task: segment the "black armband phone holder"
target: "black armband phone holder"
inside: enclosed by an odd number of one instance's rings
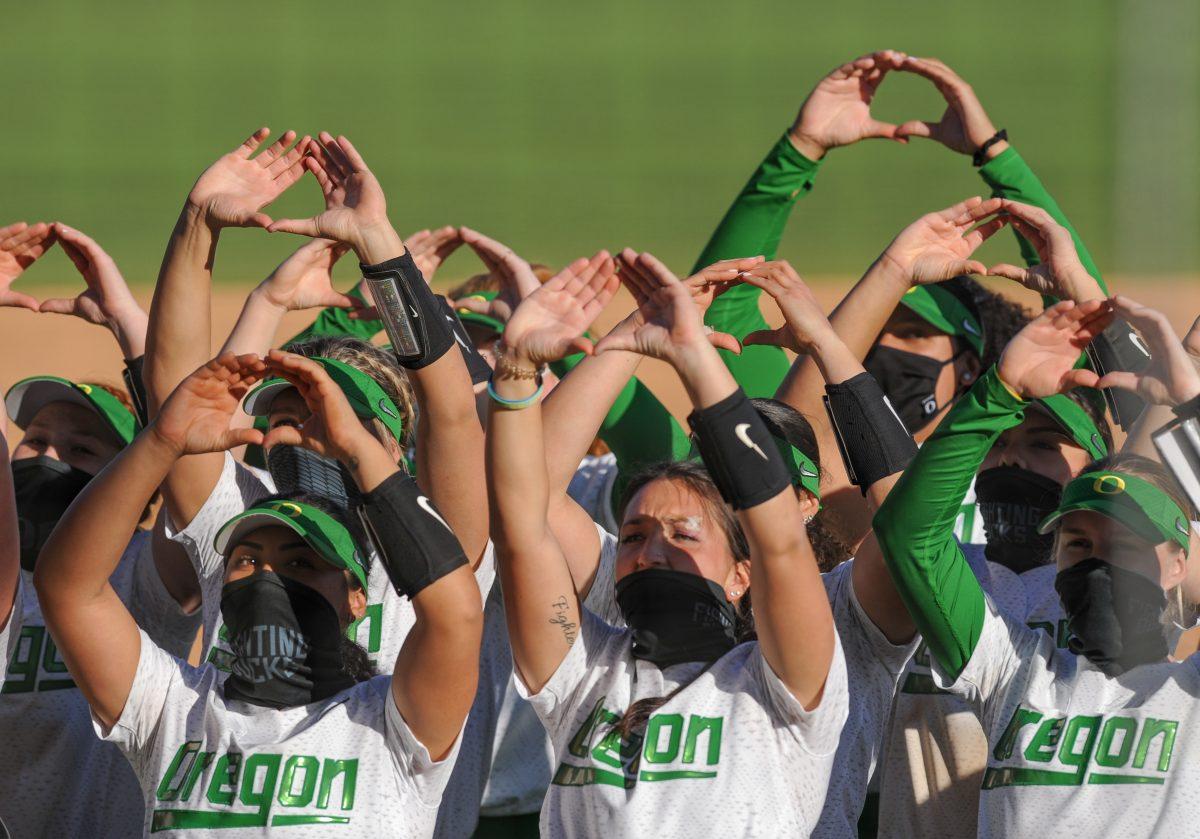
[[[916,455],[917,446],[876,381],[869,373],[863,372],[840,384],[827,385],[824,401],[838,443],[838,447],[850,481],[865,494],[868,487],[878,480],[905,469]]]
[[[426,587],[468,562],[458,539],[412,478],[401,472],[397,472],[364,496],[359,512],[360,519],[371,539],[393,585],[398,593],[411,599]]]
[[[431,291],[408,251],[401,256],[375,265],[360,264],[362,275],[369,288],[399,364],[410,369],[421,369],[436,361],[455,344],[453,332],[444,317],[436,295]]]
[[[489,381],[492,372],[491,368],[475,347],[457,314],[446,299],[439,295],[437,299],[443,315],[451,329],[455,341],[458,345],[470,374],[473,385]]]
[[[725,501],[737,510],[750,508],[769,500],[791,486],[791,476],[775,443],[758,413],[740,387],[735,393],[710,407],[693,411],[687,419],[694,433],[697,448],[709,473]]]
[[[1087,349],[1087,354],[1096,373],[1101,376],[1113,372],[1122,371],[1138,373],[1145,369],[1152,357],[1140,336],[1124,320],[1115,319],[1103,333],[1092,340]],[[1128,430],[1145,408],[1145,401],[1133,392],[1117,388],[1108,388],[1103,391],[1106,401],[1114,419],[1122,429]]]
[[[126,359],[122,376],[134,407],[134,411],[140,428],[145,428],[149,422],[147,393],[143,378],[144,362],[144,354],[132,360]]]

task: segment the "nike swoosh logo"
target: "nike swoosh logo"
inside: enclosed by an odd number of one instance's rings
[[[431,516],[438,520],[447,530],[451,530],[450,527],[438,512],[434,509],[426,496],[422,495],[418,495],[417,500],[418,505]]]
[[[401,419],[392,409],[390,405],[388,405],[387,401],[381,398],[378,403],[379,409],[386,415],[395,419]]]
[[[800,470],[800,474],[804,477],[812,478],[819,477],[817,473],[810,471],[806,466],[802,466]]]
[[[1147,357],[1152,357],[1151,353],[1141,337],[1141,336],[1136,333],[1130,332],[1128,336],[1129,339],[1140,352]]]
[[[768,459],[763,450],[749,437],[748,430],[750,427],[750,423],[740,423],[735,426],[734,431],[736,437],[748,448],[754,451],[765,460]]]
[[[979,331],[969,319],[964,318],[962,322],[962,328],[970,334],[976,337],[982,337]]]
[[[418,319],[420,317],[419,313],[415,308],[410,305],[409,310],[411,314],[414,319]]]

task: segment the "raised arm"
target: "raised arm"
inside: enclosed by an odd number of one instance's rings
[[[804,518],[776,447],[764,444],[758,448],[766,463],[755,461],[754,470],[761,470],[766,486],[759,487],[764,498],[733,497],[738,479],[717,479],[718,489],[735,510],[750,547],[750,574],[756,631],[764,659],[802,705],[809,709],[819,704],[836,643],[831,611],[806,532]],[[740,471],[745,463],[726,462],[722,453],[727,423],[700,421],[700,417],[718,405],[724,410],[740,409],[737,440],[768,440],[767,431],[712,345],[690,291],[676,277],[658,274],[640,307],[643,323],[635,332],[606,338],[597,345],[598,352],[613,350],[635,351],[668,361],[677,371],[696,410],[690,419],[711,474],[718,475]],[[714,455],[723,462],[716,464],[709,461]]]
[[[224,450],[237,445],[262,442],[262,434],[252,429],[230,429],[229,423],[243,396],[266,372],[258,357],[226,355],[206,364],[183,381],[161,407],[154,422],[89,483],[58,524],[39,557],[34,579],[44,619],[70,672],[98,719],[108,728],[120,717],[134,680],[141,650],[138,626],[109,581],[154,491],[181,456]]]
[[[889,70],[896,69],[905,58],[903,53],[887,50],[866,55],[835,68],[817,84],[803,103],[789,131],[774,146],[735,199],[698,258],[693,273],[718,261],[753,256],[774,259],[794,203],[812,190],[820,161],[829,150],[868,138],[895,138],[896,126],[873,118],[870,103]],[[788,370],[785,354],[768,346],[755,346],[738,355],[722,351],[722,357],[750,397],[772,396]],[[740,339],[750,332],[764,329],[767,325],[759,309],[759,292],[752,286],[740,286],[718,299],[705,314],[705,323]]]
[[[10,448],[8,438],[8,417],[4,402],[0,398],[0,630],[7,626],[12,613],[20,577],[20,543],[15,492],[10,457]]]
[[[982,627],[984,604],[983,591],[953,536],[954,518],[982,460],[1003,431],[1019,424],[1026,401],[1066,391],[1077,386],[1095,387],[1098,379],[1093,371],[1073,367],[1081,351],[1112,319],[1106,302],[1097,300],[1077,305],[1071,300],[1054,305],[1025,327],[1005,349],[998,367],[986,372],[958,402],[924,445],[874,518],[875,534],[894,582],[912,618],[942,669],[954,679],[969,662]]]
[[[1108,379],[1116,386],[1127,388],[1131,386],[1150,403],[1128,434],[1122,450],[1157,460],[1162,459],[1150,436],[1176,418],[1171,408],[1149,397],[1180,390],[1178,386],[1166,384],[1173,379],[1171,372],[1178,376],[1184,375],[1183,369],[1175,362],[1178,357],[1177,338],[1163,314],[1121,296],[1112,299],[1115,313],[1126,320],[1137,329],[1148,346],[1156,363],[1140,374],[1129,373]],[[1196,371],[1200,372],[1200,317],[1197,317],[1180,345]],[[1161,388],[1152,386],[1147,378],[1161,382]]]
[[[438,343],[437,356],[427,354],[412,362],[404,362],[417,397],[421,420],[417,429],[418,483],[427,491],[475,564],[481,560],[487,542],[488,522],[487,495],[483,480],[483,431],[478,421],[470,373],[452,338]],[[311,143],[303,164],[315,175],[325,198],[325,211],[308,219],[286,219],[273,222],[268,229],[336,240],[355,249],[364,269],[392,270],[407,253],[406,246],[389,221],[384,190],[350,140],[321,132],[316,142]],[[449,329],[435,303],[425,309],[425,330]],[[422,278],[413,293],[421,293],[426,303],[434,299]]]
[[[265,127],[206,169],[192,188],[169,240],[153,297],[147,334],[144,376],[151,417],[179,383],[208,358],[211,350],[211,278],[219,234],[224,227],[267,227],[272,219],[260,211],[299,179],[304,170],[301,161],[309,141],[306,136],[289,149],[296,133],[289,131],[256,157],[252,157],[270,133]],[[185,527],[207,499],[220,475],[224,455],[212,453],[175,462],[162,488],[165,503],[175,528]]]

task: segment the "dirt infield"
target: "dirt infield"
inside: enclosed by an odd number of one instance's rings
[[[37,374],[54,374],[77,380],[120,383],[121,361],[119,350],[107,331],[72,317],[35,313],[14,309],[0,309],[0,335],[8,349],[0,359],[0,383],[5,389],[22,377]],[[1200,311],[1200,277],[1182,277],[1178,279],[1113,283],[1115,288],[1129,288],[1132,297],[1166,312],[1181,335]],[[249,287],[218,286],[214,293],[213,308],[214,353],[233,325]],[[639,374],[679,417],[687,413],[686,396],[672,373],[658,362],[648,361]],[[827,309],[833,307],[850,283],[831,279],[811,283],[816,296]],[[632,306],[632,300],[622,293],[601,318],[598,325],[603,331]],[[282,342],[311,321],[311,312],[287,316],[276,338]],[[32,292],[40,299],[78,293],[79,288],[38,287]],[[777,309],[769,301],[763,305],[769,321],[776,325],[781,322]],[[1016,298],[1035,306],[1037,297],[1018,288]],[[150,288],[136,293],[144,306],[149,307]]]

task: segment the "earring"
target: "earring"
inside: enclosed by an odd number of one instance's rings
[[[964,384],[968,384],[972,382],[974,377],[970,371],[965,371],[962,376],[962,380]]]
[[[743,593],[740,589],[731,591],[729,595],[733,598],[740,598]]]
[[[806,526],[812,524],[814,520],[814,516],[810,514],[805,517],[804,522]]]

